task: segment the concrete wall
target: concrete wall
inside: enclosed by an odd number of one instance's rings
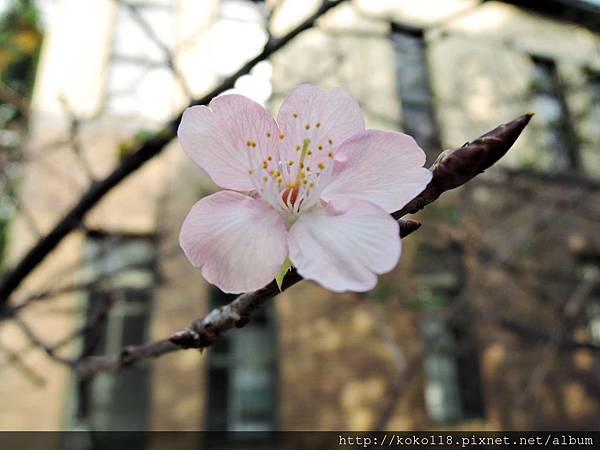
[[[398,129],[402,121],[402,103],[397,94],[394,52],[390,39],[391,22],[424,30],[437,125],[443,148],[454,147],[504,121],[534,108],[526,93],[532,70],[530,54],[557,59],[560,72],[576,86],[582,86],[584,66],[600,69],[598,36],[569,24],[537,16],[497,1],[480,5],[474,0],[358,1],[336,8],[320,20],[320,28],[305,32],[236,89],[264,100],[271,94],[268,105],[274,112],[291,87],[306,81],[328,88],[341,84],[360,100],[370,128]],[[225,74],[233,63],[221,57],[234,53],[241,59],[250,56],[262,43],[253,23],[240,28],[242,49],[228,48],[221,38],[231,24],[219,24],[219,1],[174,0],[171,20],[156,18],[174,52],[181,79],[161,72],[132,103],[110,103],[111,49],[117,27],[114,2],[102,0],[63,0],[46,38],[32,104],[35,110],[28,153],[33,161],[26,168],[20,192],[41,231],[47,231],[81,193],[88,181],[82,164],[68,143],[69,123],[65,105],[83,119],[80,147],[95,178],[104,176],[117,161],[121,145],[142,129],[152,129],[184,105],[188,94],[200,95]],[[405,243],[403,260],[395,271],[383,277],[375,291],[367,295],[334,295],[306,282],[276,299],[279,340],[279,412],[281,429],[368,429],[380,423],[396,386],[398,358],[387,339],[398,341],[405,358],[418,357],[422,345],[417,313],[407,310],[407,300],[418,296],[419,287],[412,274],[421,242],[445,224],[444,208],[455,208],[468,198],[480,208],[470,222],[485,224],[497,216],[489,200],[495,191],[481,189],[449,195],[421,231]],[[206,311],[207,286],[177,248],[179,226],[192,203],[215,188],[185,157],[176,142],[166,151],[111,192],[85,221],[88,227],[138,233],[160,233],[159,272],[162,282],[157,290],[151,336],[160,339]],[[69,394],[69,373],[38,351],[29,351],[22,362],[45,378],[45,387],[31,385],[22,368],[2,369],[0,429],[59,429],[65,426],[64,416]],[[203,427],[205,412],[205,356],[189,350],[153,362],[151,429],[197,429]],[[556,389],[563,393],[567,410],[552,409],[529,423],[525,413],[512,417],[501,393],[517,395],[522,383],[508,388],[497,375],[512,367],[516,372],[527,363],[506,356],[512,349],[499,342],[485,342],[485,330],[480,330],[483,348],[481,357],[487,403],[486,419],[455,425],[464,428],[524,427],[544,423],[557,423],[570,413],[574,424],[587,424],[599,409],[596,401],[574,412],[567,409],[584,401],[585,391],[568,376]],[[75,281],[81,275],[75,270],[81,257],[83,236],[76,232],[54,252],[17,294],[17,299],[45,287]],[[435,426],[427,417],[423,395],[423,376],[418,358],[399,399],[384,422],[388,429],[416,429]],[[24,317],[48,336],[59,336],[73,325],[72,312],[80,297],[74,294],[33,308]],[[548,155],[540,152],[536,131],[542,126],[536,120],[501,164],[515,168],[527,164],[547,168]],[[271,23],[274,35],[283,34],[319,2],[282,1]],[[589,140],[582,149],[589,173],[599,174],[598,135],[588,117],[575,124]],[[11,257],[14,262],[36,238],[23,216],[12,226]],[[0,324],[0,341],[17,351],[29,345],[15,325]],[[477,299],[487,299],[479,287],[497,289],[490,274],[473,269],[469,284]],[[575,88],[567,97],[574,111],[586,110],[585,90]],[[496,229],[498,246],[511,227]]]

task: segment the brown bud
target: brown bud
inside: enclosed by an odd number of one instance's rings
[[[419,221],[408,219],[398,219],[399,227],[400,237],[403,238],[407,236],[421,227],[421,223]]]
[[[534,114],[528,113],[498,127],[455,150],[447,150],[441,153],[430,169],[433,175],[432,179],[423,192],[413,199],[402,209],[392,214],[394,218],[398,219],[408,213],[415,213],[436,199],[444,192],[455,188],[464,184],[493,165],[509,150],[528,123]]]

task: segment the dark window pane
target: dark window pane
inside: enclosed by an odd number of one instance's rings
[[[98,355],[115,355],[124,346],[140,343],[148,339],[147,330],[151,312],[154,280],[154,242],[150,239],[108,235],[89,239],[86,248],[86,261],[98,282],[98,286],[89,292],[85,317],[87,327],[82,349],[84,353]],[[77,390],[77,427],[84,427],[93,430],[145,430],[148,407],[149,372],[145,365],[117,373],[102,373],[90,380],[79,380]]]
[[[417,279],[426,298],[424,302],[424,318],[422,324],[422,332],[426,347],[424,362],[426,408],[432,422],[446,423],[484,416],[484,408],[477,347],[470,324],[469,305],[461,295],[463,280],[462,254],[457,250],[423,249],[417,263]]]
[[[553,168],[560,171],[581,170],[577,139],[571,123],[562,85],[554,61],[542,58],[533,58],[533,69],[531,83],[534,107],[538,121],[542,123],[543,129],[542,141],[546,151],[552,154],[553,160]]]
[[[206,430],[274,430],[276,426],[276,379],[275,375],[276,353],[276,336],[274,328],[272,306],[270,304],[252,316],[252,322],[246,326],[224,336],[218,342],[209,352],[208,387],[208,405]],[[212,307],[219,306],[232,301],[236,297],[225,294],[215,289],[212,295]]]
[[[410,30],[404,30],[394,25],[391,38],[395,53],[396,82],[402,109],[402,129],[413,137],[425,151],[428,157],[428,162],[432,162],[440,151],[440,146],[431,98],[431,92],[424,40],[421,33]]]

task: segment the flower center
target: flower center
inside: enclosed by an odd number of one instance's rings
[[[247,140],[249,167],[248,173],[257,193],[284,217],[287,223],[293,223],[302,212],[319,205],[321,192],[328,183],[333,169],[333,152],[325,150],[327,143],[332,147],[333,141],[329,139],[311,148],[311,139],[305,137],[301,144],[295,142],[290,148],[273,146],[256,145],[256,140]],[[277,133],[267,132],[266,137],[276,139]],[[282,142],[286,139],[286,135],[282,133],[278,136]],[[316,122],[315,129],[320,128],[321,122]],[[322,139],[316,136],[317,143]]]

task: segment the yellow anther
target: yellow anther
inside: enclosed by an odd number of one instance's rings
[[[276,178],[281,176],[281,173],[279,171],[275,171],[274,173],[274,177],[276,177]]]
[[[267,161],[264,161],[262,164],[263,169],[267,169],[268,165]]]
[[[316,122],[316,126],[318,129],[321,125],[321,124],[318,120],[318,122]]]
[[[328,140],[329,145],[333,145],[333,141],[331,138],[329,139]]]
[[[296,151],[300,151],[301,150],[301,146],[299,145],[300,144],[296,145]]]
[[[252,141],[248,140],[247,142],[246,140],[246,145],[249,147],[253,146],[252,145]]]
[[[272,159],[273,159],[271,155],[268,155],[267,157],[267,161],[272,161]]]
[[[279,136],[279,137],[282,141],[285,137],[285,134],[283,133],[282,132]]]
[[[328,151],[328,156],[329,158],[333,158],[334,156],[334,154],[331,150],[329,153]]]
[[[312,171],[311,170],[310,166],[306,166],[306,171],[308,172]]]
[[[253,172],[250,168],[248,171],[249,176],[250,175],[254,174],[253,173]]]
[[[289,160],[288,163],[289,166],[293,166],[294,162],[293,160]]]
[[[263,176],[263,180],[264,182],[268,182],[268,176],[264,175],[266,176]]]
[[[318,167],[321,171],[322,170],[325,168],[325,165],[321,162],[319,162]]]
[[[303,180],[303,184],[306,186],[308,183],[308,181],[307,180]]]
[[[309,185],[310,188],[312,188],[316,185],[315,184],[314,182],[310,182]]]
[[[319,151],[323,150],[323,146],[322,145],[318,145],[318,149]]]
[[[305,163],[301,162],[300,161],[299,166],[302,170],[304,168],[304,164]]]
[[[266,135],[268,138],[272,137],[272,133],[271,132],[267,132]]]
[[[254,141],[252,141],[251,145],[254,149],[256,147],[257,143]]]
[[[310,129],[311,125],[310,127],[310,124],[306,124],[304,128],[307,130]]]
[[[298,118],[299,114],[296,112],[295,112],[292,114],[294,118]]]
[[[306,177],[306,176],[305,172],[300,172],[299,175],[299,179],[305,179]]]

